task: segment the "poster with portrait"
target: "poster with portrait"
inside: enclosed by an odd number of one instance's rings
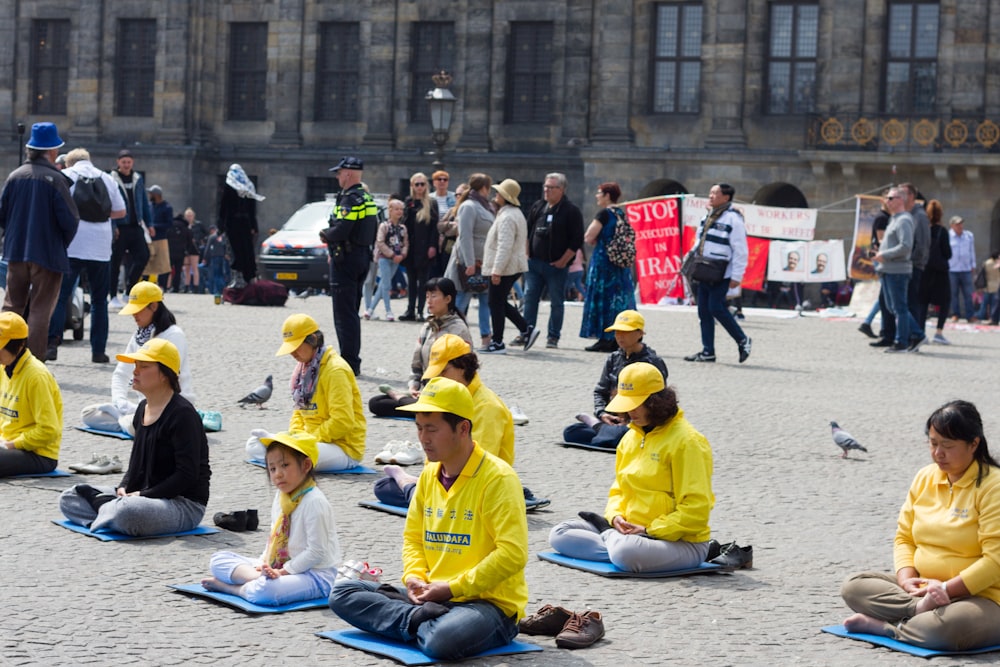
[[[807,242],[791,241],[770,241],[767,277],[769,281],[781,282],[806,283],[839,282],[845,280],[846,272],[842,240],[828,240]]]

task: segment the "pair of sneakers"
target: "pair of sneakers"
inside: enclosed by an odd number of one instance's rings
[[[110,458],[106,456],[94,453],[90,461],[80,464],[73,464],[68,466],[71,471],[83,474],[105,474],[118,473],[122,472],[123,467],[122,463],[117,455]]]
[[[424,462],[425,456],[422,448],[408,441],[394,440],[388,442],[383,450],[376,455],[375,459],[376,463],[384,464],[409,465]]]
[[[603,637],[605,633],[602,615],[598,611],[591,610],[581,613],[576,613],[558,606],[545,605],[535,613],[522,619],[519,623],[519,631],[524,634],[554,636],[557,647],[573,649],[588,647]]]

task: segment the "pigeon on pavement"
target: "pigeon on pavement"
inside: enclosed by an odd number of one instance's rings
[[[846,431],[840,428],[837,422],[831,421],[830,424],[834,441],[843,451],[842,458],[847,458],[850,450],[859,450],[867,453],[869,451],[863,446],[852,436]]]
[[[268,401],[272,394],[273,388],[272,376],[268,375],[263,385],[259,386],[237,402],[243,407],[247,405],[256,405],[263,410],[263,404]]]

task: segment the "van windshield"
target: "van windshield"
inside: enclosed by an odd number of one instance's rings
[[[283,230],[294,231],[318,231],[328,226],[328,220],[333,208],[333,203],[321,202],[308,205],[300,209],[289,218],[282,228]]]

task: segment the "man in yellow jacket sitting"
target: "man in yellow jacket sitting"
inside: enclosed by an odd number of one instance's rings
[[[435,660],[460,660],[509,643],[518,634],[517,621],[524,615],[528,594],[524,571],[528,556],[527,526],[522,486],[511,466],[484,450],[471,438],[474,410],[472,397],[465,385],[443,377],[435,377],[424,387],[417,402],[400,409],[415,412],[419,439],[428,460],[419,479],[407,518],[403,541],[404,589],[362,580],[339,580],[328,601],[334,613],[358,628],[399,641],[414,642],[421,651]]]

